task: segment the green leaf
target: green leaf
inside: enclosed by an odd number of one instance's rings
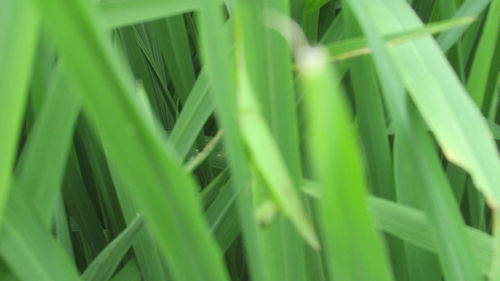
[[[18,141],[20,136],[25,105],[29,87],[30,69],[33,62],[38,34],[38,16],[29,4],[23,1],[11,0],[5,0],[0,5],[0,24],[2,28],[0,31],[0,60],[2,65],[0,69],[0,131],[2,135],[0,139],[0,180],[0,226],[1,224],[8,194],[17,151]]]
[[[368,56],[351,59],[349,62],[350,78],[352,87],[354,94],[354,102],[356,106],[356,112],[357,124],[360,134],[360,140],[363,147],[362,151],[365,159],[368,186],[374,195],[380,197],[390,200],[396,201],[396,190],[393,178],[393,165],[389,142],[385,130],[386,122],[384,109],[381,98],[376,73],[373,64]],[[407,267],[405,257],[404,245],[401,240],[395,238],[387,234],[386,238],[394,273],[395,279],[403,281],[408,279]],[[356,35],[360,36],[361,32],[354,19],[347,9],[344,9],[343,18],[345,21],[346,31],[346,35],[351,36]]]
[[[142,280],[141,276],[141,272],[140,272],[136,262],[137,261],[131,260],[127,262],[127,263],[118,273],[114,275],[112,279],[109,280],[112,281],[140,281]]]
[[[104,248],[94,260],[89,265],[82,274],[82,279],[89,281],[106,281],[110,278],[126,252],[129,250],[136,235],[142,228],[144,224],[144,220],[143,217],[139,215],[128,225],[126,229]]]
[[[136,259],[136,265],[137,269],[140,273],[140,276],[146,280],[159,280],[163,281],[169,278],[164,268],[164,264],[161,260],[161,255],[158,249],[158,242],[155,241],[150,230],[147,228],[137,234],[132,246],[133,246]],[[133,203],[130,195],[114,169],[110,166],[110,170],[114,185],[116,186],[116,190],[121,209],[126,222],[130,225],[137,215],[139,209],[136,204]]]
[[[223,266],[222,257],[209,233],[202,216],[201,207],[195,193],[195,182],[181,167],[170,147],[166,148],[159,128],[147,120],[142,111],[129,74],[121,69],[122,63],[113,55],[110,44],[98,27],[99,21],[87,1],[36,0],[35,2],[53,36],[56,45],[67,67],[69,75],[81,89],[81,95],[84,111],[100,136],[106,153],[131,194],[143,211],[164,255],[173,278],[177,280],[227,280],[227,274]],[[178,253],[191,253],[182,256]]]
[[[335,71],[327,64],[327,54],[325,50],[315,47],[302,47],[298,52],[301,85],[305,94],[307,111],[309,140],[308,144],[315,174],[319,178],[323,199],[320,203],[320,220],[329,269],[330,277],[341,280],[392,280],[387,257],[379,237],[374,228],[366,206],[365,183],[356,136],[349,124],[349,114],[342,90],[333,81],[337,80]]]
[[[44,281],[62,280],[75,281],[81,280],[78,275],[77,269],[61,247],[36,217],[28,205],[23,202],[20,193],[16,191],[10,194],[8,207],[6,210],[5,220],[0,235],[0,248],[1,256],[13,272],[20,280],[27,281],[37,280]]]
[[[233,186],[237,195],[237,212],[245,243],[245,250],[247,255],[250,274],[255,280],[265,280],[265,273],[262,261],[262,253],[259,244],[254,217],[252,194],[249,188],[249,167],[240,134],[237,121],[237,106],[235,96],[235,82],[229,58],[231,46],[223,27],[223,14],[216,1],[201,1],[201,8],[197,15],[197,25],[200,31],[201,54],[204,65],[213,84],[213,97],[216,108],[217,120],[220,126],[224,131],[223,139],[234,179]]]
[[[113,28],[125,26],[167,17],[189,12],[191,12],[199,7],[199,0],[171,0],[167,1],[155,0],[113,0],[111,1],[102,1],[99,5],[99,9],[105,20],[105,26],[110,29]],[[221,4],[222,0],[215,0]]]
[[[371,197],[370,204],[376,227],[394,235],[425,250],[436,252],[439,246],[434,238],[432,227],[424,213],[412,208],[408,207],[379,198]],[[490,235],[470,227],[466,227],[466,233],[467,237],[470,242],[473,254],[476,260],[475,262],[481,266],[481,272],[486,276],[490,271],[493,256],[492,239]]]
[[[430,38],[425,38],[410,44],[401,45],[391,49],[391,55],[395,61],[395,65],[419,111],[436,138],[447,158],[470,173],[476,185],[483,193],[492,207],[496,206],[500,200],[500,188],[495,184],[497,176],[500,172],[500,159],[486,122],[469,97],[450,67],[435,41]],[[384,11],[384,21],[378,21],[375,26],[385,32],[401,31],[407,28],[415,28],[423,26],[421,22],[406,4],[391,0],[394,5],[384,2],[383,6],[379,6],[379,12]],[[397,15],[394,10],[400,11]]]
[[[404,168],[407,166],[406,161],[411,161],[404,157],[403,147],[400,143],[401,141],[399,137],[396,137],[394,143],[394,169],[397,194],[397,201],[403,204],[416,209],[421,209],[418,198],[418,189],[422,187],[416,182],[411,180],[413,178],[405,173],[412,172]],[[410,280],[419,280],[427,278],[434,280],[441,279],[441,273],[439,261],[437,255],[431,253],[408,243],[405,243],[405,259],[407,260],[408,268],[408,275],[410,276]]]
[[[368,201],[368,206],[376,228],[380,230],[391,234],[399,238],[420,248],[433,252],[437,252],[438,245],[432,231],[432,227],[425,213],[414,208],[393,202],[385,199],[369,196]],[[492,245],[493,241],[493,237],[485,233],[471,227],[465,227],[467,236],[470,241],[472,251],[477,262],[481,267],[481,272],[485,275],[490,272],[493,255],[493,250]],[[320,184],[316,181],[303,179],[303,189],[304,193],[315,199],[322,200],[322,189]]]
[[[188,97],[172,131],[169,137],[169,140],[175,148],[180,158],[184,159],[187,155],[190,149],[210,115],[212,114],[215,108],[212,98],[209,93],[209,83],[206,71],[202,70],[199,75]]]
[[[498,57],[500,46],[500,32],[498,27],[500,26],[500,1],[496,0],[493,0],[490,6],[483,31],[476,51],[469,75],[467,86],[468,91],[475,103],[487,113],[490,108],[490,104],[498,76],[498,72],[500,69],[500,64],[495,61],[495,57]]]
[[[208,223],[213,234],[217,240],[222,251],[226,252],[237,237],[240,231],[237,219],[238,217],[235,211],[236,205],[236,196],[229,180],[224,186],[220,187],[220,191],[218,195],[205,213]]]
[[[280,154],[279,149],[270,132],[261,114],[252,89],[244,72],[238,79],[238,107],[239,113],[238,119],[242,136],[247,146],[250,156],[259,172],[266,183],[268,191],[280,210],[292,223],[308,244],[314,249],[319,250],[320,246],[313,227],[307,216],[305,209],[296,191],[295,185]]]
[[[425,126],[413,107],[406,99],[404,88],[396,70],[389,57],[389,53],[385,47],[381,38],[374,26],[372,10],[376,3],[366,1],[360,2],[348,1],[349,6],[353,11],[362,29],[369,40],[374,51],[374,58],[384,92],[386,102],[394,121],[396,136],[400,138],[401,152],[405,160],[402,169],[412,186],[422,186],[418,191],[418,201],[428,216],[432,224],[435,237],[438,242],[438,248],[443,271],[446,277],[453,280],[479,280],[481,276],[476,264],[470,261],[471,249],[467,242],[464,230],[464,224],[457,207],[431,140],[426,131]],[[405,11],[405,3],[398,3],[398,6],[391,7],[400,11]],[[434,112],[432,118],[436,119],[440,112]],[[408,64],[401,72],[410,71]],[[435,62],[433,70],[440,66]],[[458,244],[463,246],[458,248],[453,246]],[[382,25],[385,23],[378,20],[378,24]],[[387,9],[387,13],[391,14],[392,10]],[[405,78],[405,73],[400,74]],[[386,18],[390,19],[387,14]]]
[[[305,0],[305,4],[304,11],[306,14],[317,10],[330,1],[328,0]]]
[[[262,116],[268,129],[275,141],[278,154],[282,158],[293,184],[291,188],[296,189],[301,177],[301,165],[294,90],[290,49],[285,39],[273,29],[265,25],[265,16],[267,11],[272,10],[286,15],[290,14],[290,1],[286,0],[274,1],[262,0],[264,1],[236,1],[234,10],[235,14],[235,28],[238,35],[236,39],[237,48],[245,59],[244,67],[248,76],[248,81],[253,89]],[[264,262],[269,280],[273,280],[282,278],[292,281],[305,280],[306,275],[305,266],[304,243],[292,224],[283,215],[279,214],[271,224],[259,229]],[[267,189],[263,184],[259,184],[254,189]],[[261,203],[256,197],[254,205],[258,208]],[[299,202],[302,201],[301,192],[297,192]],[[268,200],[265,195],[262,200]],[[267,154],[263,150],[260,154]],[[261,137],[255,134],[254,138]],[[258,183],[263,181],[254,181]]]
[[[12,273],[4,263],[3,261],[0,261],[0,276],[1,280],[10,281],[16,281],[15,277]]]
[[[428,24],[425,27],[391,33],[384,36],[387,45],[393,47],[433,34],[439,33],[465,25],[469,25],[475,21],[475,17],[465,17],[461,18],[445,20]],[[331,56],[332,60],[342,60],[357,56],[371,53],[372,51],[369,46],[368,41],[363,37],[347,39],[336,43],[326,45]]]
[[[168,73],[172,79],[176,94],[179,98],[182,104],[184,104],[195,81],[195,75],[187,33],[184,24],[183,15],[168,17],[167,19],[153,22],[153,26],[160,46]]]
[[[72,151],[68,160],[68,164],[66,168],[66,172],[64,178],[62,192],[70,214],[74,219],[80,230],[82,236],[89,247],[89,253],[90,259],[94,257],[104,248],[107,243],[98,213],[92,200],[81,174],[81,169],[80,167],[74,151]]]
[[[477,17],[488,5],[492,0],[465,0],[459,8],[454,14],[454,18],[457,18],[469,16]],[[459,28],[448,31],[440,35],[437,39],[438,43],[445,52],[449,50],[459,38],[467,29],[467,25]]]
[[[26,201],[33,205],[45,225],[49,226],[56,205],[56,201],[61,191],[61,185],[75,125],[81,106],[79,99],[70,89],[62,68],[58,67],[35,122],[34,128],[32,129],[22,153],[20,163],[16,170],[15,188],[22,190]]]

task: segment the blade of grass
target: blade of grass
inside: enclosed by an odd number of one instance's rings
[[[22,201],[21,194],[17,191],[11,193],[6,211],[5,220],[0,235],[0,250],[2,257],[16,276],[24,281],[36,280],[45,281],[61,280],[76,281],[81,280],[75,267],[64,251],[57,242],[45,228],[37,219],[31,208]]]
[[[15,281],[17,280],[10,270],[8,269],[7,265],[4,264],[3,260],[0,260],[0,280],[9,281]]]
[[[150,62],[149,53],[144,51],[144,47],[142,43],[142,38],[138,38],[137,26],[121,28],[118,32],[122,44],[122,48],[127,55],[128,61],[138,82],[142,84],[150,100],[155,102],[151,103],[155,114],[161,121],[164,128],[167,128],[170,123],[172,123],[175,118],[175,111],[170,110],[171,105],[170,95],[166,95],[164,92],[164,77],[156,77],[154,67]]]
[[[342,13],[339,13],[334,19],[325,32],[321,38],[320,43],[325,44],[332,44],[342,39],[344,35],[344,22],[342,18]]]
[[[422,187],[415,182],[410,180],[412,178],[405,173],[412,173],[403,167],[406,166],[404,154],[401,150],[400,138],[396,136],[394,142],[394,170],[398,202],[416,209],[422,209],[418,201],[418,194],[417,190]],[[436,255],[429,253],[429,252],[408,243],[406,243],[405,246],[406,258],[408,266],[408,270],[409,280],[437,280],[441,279],[441,273],[439,261]]]
[[[396,135],[401,138],[401,144],[405,146],[400,150],[406,158],[404,168],[407,176],[411,176],[410,180],[416,182],[423,182],[423,187],[418,190],[419,201],[432,223],[434,234],[439,246],[438,248],[443,271],[446,277],[451,280],[480,280],[481,276],[476,264],[470,261],[471,250],[466,239],[463,221],[456,206],[445,176],[441,168],[430,138],[427,134],[423,123],[412,109],[412,105],[407,102],[403,85],[399,78],[381,38],[374,27],[373,14],[370,14],[375,4],[379,5],[382,3],[347,1],[374,50],[374,58],[384,91],[389,110],[394,119]],[[404,11],[406,3],[399,3],[391,8]],[[453,246],[458,244],[463,246],[459,248]],[[400,68],[400,72],[409,70]]]
[[[483,194],[488,204],[496,214],[500,198],[500,190],[496,183],[496,179],[500,173],[500,158],[491,134],[484,119],[471,100],[467,98],[467,94],[464,89],[448,66],[437,46],[431,39],[425,39],[411,45],[394,49],[394,55],[397,65],[418,108],[434,134],[448,159],[470,173],[475,185]],[[387,23],[386,30],[398,27],[416,27],[422,24],[405,6],[401,5],[402,13],[393,14],[394,19],[391,23]],[[394,10],[394,6],[386,7],[389,14]],[[427,83],[421,83],[422,79],[426,79]],[[495,251],[500,255],[500,248]],[[499,217],[494,213],[493,218]],[[500,237],[500,233],[494,234]],[[498,267],[494,263],[493,268]]]
[[[168,73],[171,78],[175,93],[181,104],[184,105],[192,88],[195,81],[195,73],[193,63],[191,56],[191,49],[189,44],[187,31],[185,25],[183,15],[178,15],[166,19],[153,22],[153,27],[161,49]],[[213,176],[209,161],[205,161],[196,171],[202,184],[208,182]],[[203,146],[203,134],[200,134],[197,138],[195,147],[201,150]]]
[[[133,28],[137,44],[140,48],[148,63],[148,77],[154,76],[155,80],[159,82],[159,88],[154,88],[158,90],[150,94],[150,96],[151,104],[156,105],[164,98],[164,101],[169,107],[171,111],[175,112],[174,117],[178,116],[178,110],[177,103],[168,87],[168,82],[164,64],[159,46],[159,42],[152,32],[152,28],[150,24],[144,24]],[[161,112],[160,116],[170,113],[169,111],[165,112]],[[156,94],[152,97],[151,94]]]
[[[470,179],[465,181],[466,189],[466,196],[468,208],[468,224],[480,230],[486,231],[485,212],[486,208],[484,200],[480,193],[474,185]]]
[[[391,234],[422,249],[436,253],[438,246],[433,233],[432,227],[425,213],[416,209],[380,198],[369,196],[368,200],[370,212],[376,228]],[[471,227],[465,227],[467,236],[470,241],[472,247],[473,255],[481,267],[481,271],[485,276],[490,272],[493,256],[493,250],[492,246],[493,241],[493,237],[484,232],[478,230]],[[303,180],[303,191],[312,198],[318,200],[322,200],[322,191],[321,186],[317,181]]]
[[[486,15],[486,10],[478,14],[478,20],[469,27],[464,34],[461,39],[462,41],[464,61],[468,64],[470,64],[471,58],[473,56],[473,52],[477,46],[478,38],[480,38],[481,33],[481,29],[483,26]]]
[[[115,0],[111,1],[103,1],[99,5],[100,11],[105,19],[105,26],[110,29],[139,23],[167,17],[189,12],[191,12],[199,7],[199,0],[171,0],[167,1],[155,0]],[[222,0],[216,0],[218,3],[222,3]]]
[[[133,260],[131,260],[127,262],[127,263],[122,269],[109,280],[112,281],[140,281],[142,280],[140,272],[136,262]]]
[[[304,12],[304,8],[306,0],[290,0],[290,14],[295,21],[300,23],[301,21],[302,23],[302,19]]]
[[[143,209],[151,230],[156,237],[168,264],[170,272],[176,280],[227,280],[227,274],[223,266],[220,253],[211,237],[203,220],[200,205],[195,193],[195,182],[180,166],[172,151],[164,146],[158,127],[147,121],[143,115],[128,74],[121,70],[121,64],[113,54],[108,42],[99,29],[99,20],[88,2],[82,1],[34,0],[52,34],[61,56],[68,67],[68,73],[82,90],[81,96],[85,112],[99,133],[107,155],[116,167],[128,190],[136,201]],[[185,256],[178,253],[190,253]],[[126,126],[124,130],[119,124]]]
[[[307,115],[309,127],[308,134],[310,138],[308,145],[316,175],[320,178],[323,199],[320,206],[320,218],[329,268],[330,278],[341,280],[392,280],[388,262],[381,241],[373,227],[366,205],[364,176],[362,171],[356,136],[349,127],[349,118],[343,94],[338,85],[334,84],[336,74],[327,63],[327,55],[326,50],[312,47],[303,47],[298,51],[300,70],[300,79],[303,90],[306,94]]]
[[[317,10],[322,6],[329,2],[329,0],[305,0],[305,4],[304,11],[305,14],[308,14]]]
[[[80,230],[85,241],[89,246],[89,258],[92,259],[104,248],[107,243],[98,213],[89,193],[88,188],[83,181],[79,164],[74,151],[73,150],[70,154],[63,183],[63,193],[64,199],[68,207],[69,212],[79,226]]]
[[[491,106],[491,107],[488,114],[488,119],[490,123],[490,129],[494,135],[495,139],[499,140],[498,139],[499,132],[494,129],[491,128],[491,123],[492,125],[495,119],[495,118],[499,111],[500,103],[500,97],[498,94],[494,94],[492,99]],[[495,88],[493,92],[498,93],[500,92],[500,74],[497,79],[497,83]]]
[[[201,192],[200,194],[204,209],[206,210],[213,202],[217,196],[218,196],[222,186],[228,181],[230,174],[229,175],[229,170],[228,168],[224,168]]]
[[[274,137],[280,153],[293,184],[292,187],[297,195],[299,203],[303,206],[306,216],[310,213],[305,203],[299,187],[302,176],[301,157],[299,149],[300,143],[298,128],[298,121],[295,103],[296,101],[291,50],[286,39],[267,25],[264,30],[266,38],[266,46],[267,60],[262,63],[266,66],[269,77],[268,88],[271,100],[271,118],[268,124]],[[283,277],[289,280],[307,280],[313,277],[306,276],[306,260],[318,254],[314,251],[318,247],[311,244],[312,240],[304,239],[304,230],[293,231],[297,226],[293,219],[289,221],[279,216],[276,221],[279,225],[279,239],[281,243],[282,259],[284,261],[285,273]],[[264,0],[264,13],[270,10],[290,16],[301,23],[305,20],[304,14],[300,20],[296,15],[295,5],[301,5],[306,1],[270,0]],[[315,232],[312,222],[310,222],[311,232]],[[264,148],[260,154],[266,153]],[[309,248],[306,244],[313,245]]]
[[[183,109],[170,135],[170,140],[178,153],[179,157],[184,160],[190,148],[206,122],[215,109],[215,103],[213,102],[213,98],[209,92],[211,85],[207,71],[208,70],[202,69],[199,74],[183,107]],[[232,27],[232,20],[230,19],[224,24],[224,32],[229,33]]]
[[[267,122],[271,123],[272,112],[271,75],[267,61],[271,58],[268,52],[267,46],[268,42],[262,22],[262,9],[268,4],[264,1],[236,1],[234,10],[236,39],[236,52],[240,52],[245,57],[243,66],[253,87],[255,87],[256,98],[262,110],[262,114]],[[288,241],[286,237],[280,240],[283,227],[281,218],[275,219],[271,225],[267,224],[266,227],[262,227],[259,221],[259,211],[263,200],[267,200],[269,195],[267,193],[265,184],[260,175],[254,172],[253,166],[251,172],[251,185],[255,218],[256,222],[261,226],[257,230],[259,244],[258,246],[261,250],[261,262],[264,266],[265,274],[265,280],[274,280],[281,277],[286,279],[289,275],[287,269],[286,260],[284,257],[284,249]],[[293,278],[301,278],[301,275],[294,275]]]
[[[424,27],[392,33],[384,36],[384,38],[389,46],[393,47],[433,34],[439,33],[465,25],[471,24],[475,21],[475,17],[466,17],[461,18],[445,20],[428,24]],[[367,40],[363,37],[354,38],[348,39],[335,43],[327,45],[328,50],[333,60],[341,60],[365,54],[372,53]]]
[[[495,54],[496,53],[500,52],[500,1],[496,0],[493,0],[490,6],[483,31],[479,41],[479,44],[475,53],[474,58],[469,75],[467,83],[467,90],[478,107],[482,109],[483,112],[487,114],[490,107],[492,97],[498,76],[498,72],[500,69],[500,63],[494,60]]]
[[[105,281],[109,280],[116,268],[127,251],[129,250],[136,235],[142,228],[144,224],[144,220],[142,216],[138,215],[120,234],[113,241],[109,243],[89,265],[81,276],[83,280],[92,281]]]
[[[318,31],[319,19],[320,11],[318,10],[305,15],[304,16],[302,23],[302,28],[309,42],[314,43],[318,41]]]
[[[245,58],[244,66],[248,74],[249,83],[253,89],[258,106],[265,121],[262,125],[268,126],[270,132],[276,141],[278,156],[282,155],[286,169],[290,172],[292,187],[296,189],[301,177],[301,171],[298,138],[298,133],[296,125],[295,101],[292,74],[291,56],[286,41],[275,31],[264,25],[266,11],[271,10],[280,12],[284,14],[290,14],[290,1],[265,1],[236,1],[235,8],[236,27],[239,36],[237,40],[240,50]],[[298,233],[293,229],[293,225],[282,216],[278,216],[272,223],[264,228],[260,228],[259,234],[262,238],[262,243],[266,260],[268,278],[272,280],[283,278],[289,280],[304,280],[305,276],[304,247]],[[300,192],[298,194],[298,202],[302,201]],[[259,186],[255,188],[265,189],[265,186]],[[262,177],[268,182],[266,176]],[[246,137],[250,133],[244,133]],[[259,205],[260,201],[254,204]]]
[[[166,19],[153,22],[153,28],[158,39],[159,45],[161,49],[167,70],[172,80],[175,90],[175,94],[180,100],[182,105],[184,104],[195,81],[195,76],[189,43],[183,17],[182,15],[178,15]]]
[[[415,11],[422,20],[424,22],[429,22],[429,19],[433,9],[435,6],[435,0],[412,0],[414,1],[409,1]]]
[[[71,239],[70,229],[69,222],[69,217],[66,210],[62,196],[63,195],[59,195],[57,200],[56,205],[54,212],[54,219],[55,231],[56,237],[58,241],[64,249],[69,257],[74,260],[75,258],[74,251]]]
[[[33,111],[34,115],[37,115],[48,91],[52,80],[54,69],[54,65],[56,53],[54,48],[46,31],[42,28],[40,31],[38,42],[37,52],[35,56],[35,62],[33,66],[31,86],[30,89],[30,107]]]
[[[144,280],[162,280],[160,281],[169,280],[167,274],[163,267],[161,260],[157,242],[153,238],[151,231],[147,228],[137,234],[133,244],[134,251],[138,268]],[[117,194],[122,211],[127,224],[130,224],[136,216],[139,210],[136,204],[132,203],[132,198],[126,190],[124,185],[113,167],[110,167],[110,172],[112,177],[113,183],[116,187]]]
[[[457,40],[453,46],[446,52],[447,54],[448,60],[455,70],[458,75],[462,81],[465,81],[465,64],[463,55],[462,40]],[[439,6],[440,16],[441,19],[448,19],[452,18],[457,9],[457,2],[454,0],[437,0],[436,6],[437,5]]]
[[[488,200],[491,207],[495,208],[500,200],[500,190],[495,183],[497,176],[500,172],[500,159],[492,137],[486,122],[467,94],[445,59],[435,41],[430,38],[425,38],[410,44],[401,45],[391,49],[391,54],[407,88],[417,107],[449,160],[463,168],[470,173],[476,185]],[[392,5],[386,2],[378,8],[384,7],[385,21],[377,21],[378,28],[386,32],[410,28],[420,27],[422,23],[405,3],[390,0]],[[394,9],[401,12],[395,14]],[[423,79],[428,82],[422,84]]]
[[[317,41],[319,41],[333,22],[337,17],[337,13],[340,8],[340,3],[335,1],[330,1],[327,3],[317,12],[319,12],[318,31],[317,29],[318,36]]]
[[[221,187],[218,195],[205,213],[208,223],[213,234],[216,238],[222,251],[226,252],[237,237],[240,231],[237,220],[237,215],[235,211],[236,205],[235,206],[236,196],[229,180],[225,185]]]
[[[487,7],[491,0],[465,0],[459,8],[454,14],[454,18],[457,18],[467,16],[472,16],[476,17]],[[438,36],[437,40],[439,44],[444,52],[448,51],[455,43],[463,33],[467,30],[467,25],[459,28],[448,31]]]
[[[210,84],[207,75],[206,70],[202,70],[199,75],[189,95],[169,137],[169,140],[175,148],[180,158],[184,160],[189,151],[207,120],[214,110],[215,106],[209,92]]]
[[[425,214],[415,209],[411,208],[392,202],[383,199],[372,197],[370,203],[376,227],[392,234],[410,243],[428,251],[437,252],[438,247],[437,242],[434,238],[433,230],[431,225]],[[489,235],[476,229],[470,227],[466,227],[466,233],[472,247],[472,251],[477,263],[481,266],[481,271],[485,276],[490,272],[493,255],[492,243],[493,238]]]
[[[22,126],[22,120],[28,92],[28,83],[31,73],[30,68],[33,62],[36,46],[38,31],[38,16],[33,8],[30,4],[23,1],[7,0],[0,3],[0,24],[3,28],[0,32],[0,59],[2,66],[0,72],[0,104],[0,130],[1,134],[0,149],[0,190],[0,224],[1,226],[4,211],[9,191],[13,169],[15,161],[18,142]]]
[[[213,95],[218,121],[221,128],[225,131],[223,138],[234,179],[233,186],[237,195],[237,208],[239,220],[243,233],[244,244],[251,277],[256,280],[265,280],[265,274],[261,251],[259,244],[254,217],[252,198],[249,188],[249,169],[237,122],[237,108],[235,96],[235,81],[231,71],[231,66],[228,56],[231,48],[227,36],[223,28],[223,15],[216,1],[201,1],[201,8],[197,15],[197,23],[201,36],[200,42],[202,59],[207,70],[209,77],[213,83]]]
[[[206,145],[202,150],[191,159],[187,162],[185,166],[188,171],[192,171],[197,168],[200,164],[204,162],[214,150],[222,136],[222,130],[219,130],[216,134]]]
[[[304,206],[296,192],[296,188],[294,182],[289,173],[286,165],[280,154],[279,149],[270,132],[259,110],[258,105],[243,69],[242,74],[238,79],[238,109],[239,113],[238,119],[242,136],[250,155],[250,157],[264,180],[269,193],[280,210],[292,223],[297,231],[301,234],[302,238],[314,249],[319,250],[320,246],[311,222],[307,216]]]
[[[22,190],[26,201],[32,204],[46,226],[49,227],[56,204],[57,199],[60,193],[62,180],[75,125],[80,109],[80,101],[71,90],[61,67],[58,67],[49,88],[25,147],[22,152],[20,163],[16,170],[16,179],[14,183],[14,188]]]
[[[125,225],[121,209],[119,204],[115,187],[114,187],[107,163],[101,147],[96,136],[92,131],[86,119],[81,118],[77,128],[75,143],[79,144],[80,152],[80,159],[86,158],[91,166],[85,172],[89,177],[91,182],[90,185],[95,187],[95,192],[97,196],[97,201],[101,201],[97,205],[101,207],[100,216],[103,221],[106,237],[111,238],[119,234]]]
[[[366,163],[366,172],[368,180],[368,186],[374,195],[383,198],[394,201],[396,200],[396,191],[393,178],[392,162],[389,143],[385,130],[385,126],[386,122],[377,79],[373,64],[369,57],[359,57],[349,61],[350,80],[354,94],[354,102],[356,106],[356,112],[357,124],[360,134],[360,138],[363,149],[363,153]],[[395,279],[401,281],[408,280],[407,265],[404,258],[405,255],[402,241],[387,234],[386,241],[387,241]],[[346,29],[346,35],[350,37],[362,35],[354,19],[347,9],[343,9],[343,13]]]

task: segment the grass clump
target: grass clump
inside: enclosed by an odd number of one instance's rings
[[[4,0],[0,5],[0,186],[0,280],[166,281],[171,280],[227,281],[428,280],[500,280],[500,234],[499,229],[500,179],[499,135],[500,0],[329,0],[99,0]]]

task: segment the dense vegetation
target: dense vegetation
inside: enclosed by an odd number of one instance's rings
[[[1,0],[0,9],[0,281],[44,281],[189,281],[327,281],[365,281],[500,280],[500,159],[499,154],[500,0],[15,0]]]

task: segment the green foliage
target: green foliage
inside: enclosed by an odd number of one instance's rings
[[[170,281],[214,281],[441,280],[500,280],[500,159],[499,154],[500,0],[110,0],[2,0],[0,10],[0,280],[45,281]]]

